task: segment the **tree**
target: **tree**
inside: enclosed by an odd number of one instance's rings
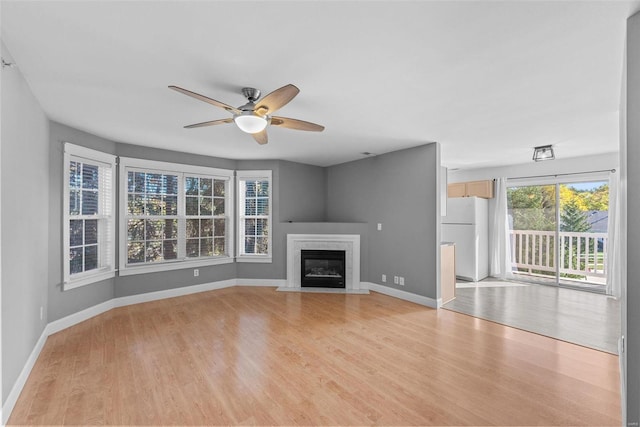
[[[580,210],[587,211],[604,211],[608,210],[609,196],[609,191],[608,184],[605,183],[595,188],[584,190],[579,190],[567,184],[560,184],[560,204],[564,206],[571,202],[575,202]]]
[[[585,196],[588,192],[580,192],[574,188],[569,186],[565,184],[559,184],[560,198],[560,205],[565,206],[571,203],[575,204],[579,210],[590,210],[587,206],[587,199]]]
[[[586,212],[579,208],[577,201],[573,200],[564,205],[560,217],[560,231],[569,232],[586,232],[590,230],[591,226],[588,222]],[[580,253],[576,251],[564,251],[563,255],[564,263],[577,268],[579,264],[581,270],[584,269],[585,260],[583,256],[587,251],[584,243],[580,247]],[[569,237],[573,248],[578,248],[578,239],[581,239],[581,243],[587,240],[579,237]],[[584,276],[579,276],[567,274],[566,277],[581,278]],[[593,254],[593,244],[589,251]]]
[[[590,230],[591,226],[588,221],[586,212],[580,208],[576,200],[571,200],[563,206],[560,216],[561,223],[560,224],[560,231],[573,232],[586,232]]]
[[[513,219],[513,230],[543,230],[550,231],[555,229],[555,186],[526,186],[524,187],[514,187],[508,189],[508,204],[509,212]]]
[[[609,207],[609,189],[608,184],[604,184],[587,193],[588,195],[587,210],[598,211],[607,211]]]
[[[515,187],[509,188],[507,193],[509,214],[512,219],[512,230],[526,230],[551,231],[555,230],[555,219],[556,211],[555,207],[556,195],[554,184],[544,186],[533,186]],[[528,239],[522,240],[516,239],[514,243],[514,249],[516,253],[526,252],[531,259],[540,259],[540,245],[534,243],[534,239]],[[554,257],[553,243],[549,241],[549,237],[542,237],[550,247],[549,256]],[[537,274],[549,274],[548,272],[535,270],[529,270],[529,272]],[[520,245],[527,246],[526,248],[521,248]],[[551,263],[556,264],[552,259]]]

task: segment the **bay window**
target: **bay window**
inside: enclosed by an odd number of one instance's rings
[[[233,230],[233,207],[231,198],[233,193],[233,171],[228,170],[127,158],[120,158],[121,186],[121,210],[124,214],[120,229],[121,244],[120,275],[124,275],[233,262],[233,246],[231,237]]]

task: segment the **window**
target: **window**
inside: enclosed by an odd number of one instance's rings
[[[224,180],[207,177],[187,176],[185,181],[186,205],[186,256],[190,258],[227,255],[226,248],[226,219],[225,215],[226,195],[226,184]]]
[[[178,175],[130,168],[127,173],[127,264],[134,264],[178,259],[178,211],[177,207],[178,191]]]
[[[65,290],[71,289],[115,276],[115,230],[113,206],[113,179],[115,167],[115,156],[71,144],[64,143],[64,208],[63,221],[64,259],[63,278]]]
[[[238,249],[238,262],[271,262],[272,231],[271,200],[272,187],[271,183],[272,171],[237,171],[239,202]]]
[[[121,197],[124,215],[120,232],[123,245],[120,259],[121,275],[133,274],[231,262],[233,250],[230,237],[233,229],[231,202],[233,171],[135,159],[121,158],[121,172],[126,178],[122,182]]]

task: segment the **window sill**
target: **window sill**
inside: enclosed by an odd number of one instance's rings
[[[157,272],[175,270],[209,266],[233,263],[235,261],[230,257],[224,257],[226,258],[221,258],[197,260],[190,260],[170,262],[154,265],[142,265],[125,267],[120,269],[118,275],[121,276],[125,276]]]
[[[241,255],[236,257],[236,261],[242,263],[272,263],[272,257],[270,256],[259,256],[245,255]]]
[[[111,278],[115,277],[115,271],[110,270],[92,274],[87,274],[71,279],[63,284],[63,290],[65,291],[88,285],[97,282]]]

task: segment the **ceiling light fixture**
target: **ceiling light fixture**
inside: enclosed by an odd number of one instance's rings
[[[267,117],[260,116],[256,114],[252,111],[243,111],[242,113],[234,116],[233,119],[237,126],[243,131],[247,133],[252,134],[258,133],[262,131],[267,127],[268,121]]]
[[[533,160],[537,162],[547,160],[551,160],[555,159],[554,151],[553,150],[552,145],[546,145],[544,146],[539,146],[534,148]]]

